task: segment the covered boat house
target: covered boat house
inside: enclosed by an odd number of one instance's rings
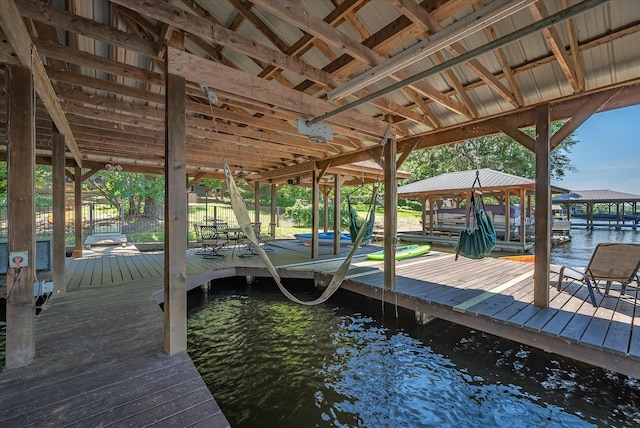
[[[447,245],[456,245],[459,233],[466,228],[468,223],[467,208],[470,204],[471,194],[474,190],[480,191],[485,201],[485,210],[492,220],[498,239],[496,250],[527,252],[533,250],[534,220],[531,196],[535,196],[535,180],[525,178],[485,168],[481,169],[447,173],[408,184],[398,188],[398,198],[419,200],[422,204],[421,237],[411,233],[402,233],[402,239],[411,242],[428,242]],[[551,193],[567,193],[568,190],[552,186]],[[510,197],[517,197],[518,203],[512,205]],[[472,188],[477,176],[481,186],[477,185]],[[495,201],[490,204],[489,199]],[[552,230],[554,229],[552,216]],[[447,200],[449,205],[444,205]]]
[[[601,227],[630,228],[634,230],[640,226],[640,212],[638,208],[640,203],[640,195],[607,190],[582,190],[554,196],[552,201],[563,206],[568,219],[574,218],[582,221],[572,223],[573,226],[590,228]],[[607,212],[594,213],[594,208],[598,203],[607,206]],[[630,213],[624,209],[628,206]]]
[[[7,161],[9,263],[6,284],[6,369],[0,375],[0,411],[5,418],[15,407],[35,403],[33,379],[44,374],[35,364],[60,349],[51,335],[37,341],[34,303],[35,259],[35,164],[52,166],[53,212],[52,262],[53,296],[46,317],[58,316],[37,327],[70,340],[55,324],[74,319],[74,347],[87,351],[80,359],[63,353],[44,368],[58,371],[48,392],[40,389],[42,400],[72,389],[82,398],[96,376],[77,376],[88,383],[56,384],[64,373],[103,373],[102,381],[131,378],[128,370],[151,360],[153,367],[185,367],[188,374],[195,370],[187,354],[187,288],[215,277],[187,274],[187,189],[205,178],[223,179],[226,172],[252,186],[257,196],[268,191],[274,201],[278,187],[309,181],[314,212],[318,212],[322,185],[339,201],[344,178],[361,176],[361,160],[379,164],[384,193],[384,257],[379,284],[386,293],[353,289],[383,300],[397,290],[395,250],[397,243],[397,170],[413,151],[503,132],[536,154],[535,264],[520,268],[519,279],[528,281],[524,314],[541,314],[529,329],[465,312],[471,303],[452,309],[435,303],[400,297],[408,307],[639,377],[636,318],[622,314],[626,341],[612,336],[615,351],[536,330],[537,321],[554,313],[573,314],[570,309],[549,309],[551,218],[550,152],[593,114],[640,104],[640,2],[620,0],[424,0],[299,0],[169,0],[165,1],[111,0],[62,1],[0,0],[0,159]],[[83,182],[102,169],[113,169],[165,176],[165,240],[162,261],[153,265],[162,273],[158,283],[135,276],[136,292],[119,288],[66,291],[64,177],[74,182],[74,257],[83,257],[81,211]],[[153,328],[110,337],[114,342],[88,353],[96,339],[91,320],[108,313],[111,306],[132,327],[146,320]],[[209,426],[224,426],[210,393],[196,412],[185,411],[193,403],[185,398],[183,412],[165,416],[167,424],[185,415],[182,426],[213,418]],[[134,305],[148,300],[148,288],[157,285],[163,310],[160,321]],[[313,215],[311,244],[305,255],[311,262],[318,258],[319,215]],[[135,355],[135,364],[121,364],[107,375],[95,367]],[[60,403],[46,407],[46,417],[61,416]],[[162,397],[174,404],[175,385],[168,386]],[[75,305],[82,309],[78,320],[63,311]],[[226,271],[237,272],[245,262],[233,260]],[[193,383],[198,392],[206,391],[196,373]],[[455,270],[442,267],[441,284]],[[550,123],[558,121],[564,125],[552,135]],[[533,138],[521,130],[535,126]],[[37,352],[41,343],[48,343],[47,352]]]

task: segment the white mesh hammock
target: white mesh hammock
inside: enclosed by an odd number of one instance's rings
[[[338,289],[342,283],[350,267],[351,261],[362,241],[366,231],[366,227],[361,227],[350,252],[341,265],[334,274],[328,286],[317,299],[310,301],[303,301],[294,296],[282,285],[280,276],[265,251],[260,247],[251,222],[250,217],[245,204],[237,188],[230,169],[225,162],[224,169],[225,179],[230,195],[231,205],[239,225],[245,235],[250,241],[265,264],[282,293],[293,302],[304,305],[315,305],[323,303],[329,299]],[[372,204],[376,197],[376,189],[374,189],[372,196]],[[369,213],[365,222],[368,220]]]

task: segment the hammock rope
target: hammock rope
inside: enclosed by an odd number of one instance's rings
[[[353,257],[363,239],[366,228],[362,227],[357,235],[352,248],[349,254],[334,274],[329,284],[323,292],[317,299],[310,301],[303,301],[294,296],[282,285],[280,277],[275,267],[265,252],[260,246],[251,223],[250,217],[245,204],[237,188],[229,167],[225,162],[224,169],[225,181],[230,195],[231,205],[237,220],[240,227],[255,249],[267,267],[281,292],[289,299],[294,302],[303,305],[311,306],[323,303],[329,299],[339,288],[347,274]],[[377,189],[373,189],[372,201],[376,198]]]

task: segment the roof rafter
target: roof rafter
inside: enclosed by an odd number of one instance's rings
[[[300,29],[321,38],[337,48],[368,65],[377,65],[385,62],[386,58],[322,21],[317,20],[309,14],[300,10],[299,5],[289,0],[280,0],[276,3],[269,0],[255,0],[254,3]],[[448,109],[462,115],[469,115],[465,107],[456,101],[446,96],[424,81],[415,83],[410,86],[423,95],[432,99]],[[408,77],[408,73],[401,71],[391,76],[398,81]]]
[[[42,63],[32,42],[29,34],[21,18],[17,8],[12,0],[0,0],[0,25],[21,63],[32,71],[34,80],[34,87],[60,133],[65,136],[65,142],[77,163],[81,168],[82,164],[82,156],[66,118]]]

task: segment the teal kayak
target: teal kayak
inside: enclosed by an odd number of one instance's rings
[[[399,260],[418,256],[426,253],[431,249],[430,245],[424,245],[413,244],[409,245],[403,246],[396,248],[396,260]],[[371,260],[384,260],[384,249],[367,255],[367,258]]]

